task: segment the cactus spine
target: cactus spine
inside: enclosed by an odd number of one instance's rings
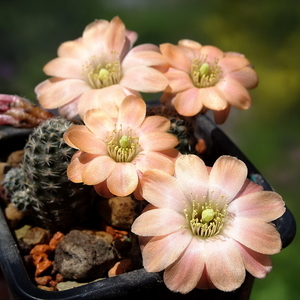
[[[65,143],[63,139],[63,135],[67,129],[72,123],[64,118],[50,118],[34,129],[27,142],[24,149],[24,155],[22,165],[19,174],[20,179],[16,180],[16,188],[11,197],[13,203],[20,208],[30,208],[37,225],[55,231],[59,230],[64,232],[70,229],[71,226],[85,220],[87,214],[87,210],[90,206],[94,194],[93,187],[71,182],[67,177],[66,170],[71,158],[76,151]],[[10,186],[8,189],[13,190]],[[19,181],[23,181],[22,185]]]

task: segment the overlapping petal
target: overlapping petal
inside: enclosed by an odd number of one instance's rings
[[[185,207],[186,198],[177,181],[176,178],[162,171],[158,170],[147,170],[144,174],[141,180],[142,188],[142,194],[145,199],[150,203],[155,206],[159,208],[169,208],[181,213]]]
[[[114,167],[114,169],[110,176],[107,179],[107,185],[110,192],[116,195],[121,196],[126,196],[131,194],[137,188],[138,182],[138,176],[136,168],[133,164],[129,163],[116,163]]]
[[[161,102],[173,105],[179,114],[186,116],[194,116],[200,113],[204,113],[209,109],[215,111],[215,122],[222,123],[227,119],[231,105],[241,109],[246,109],[250,107],[251,103],[251,98],[248,89],[256,87],[258,80],[256,73],[250,65],[249,60],[243,55],[237,53],[229,52],[225,53],[217,47],[207,45],[203,46],[195,41],[187,40],[180,40],[177,46],[170,44],[164,44],[160,45],[160,49],[163,55],[171,66],[165,74],[169,81],[169,86],[164,92],[169,95],[162,94]],[[194,89],[199,91],[197,94]]]
[[[215,287],[223,291],[232,291],[240,287],[243,282],[245,278],[246,273],[243,260],[235,241],[229,239],[225,240],[216,238],[211,241],[205,242],[205,262],[207,269],[208,275]]]
[[[184,216],[169,209],[165,208],[163,209],[153,209],[143,213],[137,221],[132,228],[133,232],[139,235],[139,231],[145,236],[159,236],[169,234],[180,229],[185,220]],[[155,218],[157,222],[151,222]]]
[[[164,282],[169,289],[175,292],[179,292],[185,294],[191,291],[198,283],[203,273],[205,265],[205,255],[204,242],[194,237],[189,245],[178,259],[174,263],[167,267],[164,273]],[[197,256],[197,259],[192,259]]]
[[[252,250],[260,253],[269,255],[278,253],[281,249],[281,242],[279,234],[274,225],[270,223],[267,223],[259,219],[250,218],[246,218],[235,216],[234,223],[229,225],[224,228],[224,234],[229,237],[235,240],[244,245]]]
[[[246,179],[247,175],[247,168],[245,164],[240,160],[236,158],[229,156],[221,156],[214,164],[209,176],[209,189],[208,193],[211,197],[215,201],[219,203],[224,204],[224,200],[228,200],[228,203],[236,196],[241,189]]]
[[[159,132],[150,132],[140,136],[140,144],[142,145],[143,149],[147,151],[151,150],[156,151],[166,150],[167,149],[172,148],[178,145],[178,139],[173,135],[169,133],[165,132],[157,131]],[[150,144],[149,141],[153,141]]]
[[[140,245],[142,245],[143,263],[145,269],[149,272],[156,272],[160,271],[164,269],[175,261],[188,246],[192,238],[190,234],[186,231],[179,230],[167,235],[161,236],[156,236],[151,238],[150,241],[146,240],[148,242],[144,244],[142,236],[140,239]]]
[[[272,263],[268,255],[278,253],[281,247],[280,236],[274,225],[270,222],[284,214],[284,204],[280,196],[274,192],[262,191],[262,188],[246,179],[247,171],[245,164],[236,158],[228,156],[221,156],[212,167],[206,167],[204,163],[200,158],[193,155],[182,155],[175,161],[175,172],[174,177],[158,170],[147,171],[142,175],[141,183],[143,196],[150,204],[132,225],[132,231],[139,235],[145,269],[151,272],[164,271],[164,281],[167,287],[174,292],[187,293],[196,288],[206,289],[215,288],[225,291],[232,291],[240,287],[245,279],[247,269],[254,277],[263,278],[272,269]],[[201,231],[194,230],[196,225],[207,221],[201,213],[206,212],[208,206],[217,215],[217,223],[222,219],[223,224],[219,231],[203,236]],[[223,215],[219,214],[222,207],[227,211]],[[201,230],[206,230],[204,225]],[[178,249],[179,244],[182,248]]]
[[[64,107],[58,111],[65,117],[73,117],[78,114],[82,118],[89,109],[100,108],[109,112],[112,116],[116,118],[122,98],[127,95],[141,96],[139,92],[147,92],[151,93],[163,91],[168,86],[168,79],[162,74],[167,70],[168,64],[159,51],[157,46],[150,44],[139,45],[136,49],[132,47],[137,38],[137,33],[127,30],[120,17],[114,17],[110,22],[103,20],[97,20],[85,27],[81,38],[63,43],[58,50],[58,56],[43,67],[46,74],[53,77],[38,85],[35,90],[40,104],[45,108],[57,108]]]
[[[142,173],[153,168],[161,170],[169,174],[174,174],[174,161],[179,153],[174,147],[178,144],[177,138],[173,135],[167,132],[170,126],[170,122],[166,117],[158,116],[146,117],[146,105],[144,100],[133,95],[129,95],[122,100],[115,119],[107,111],[100,109],[91,109],[86,112],[83,118],[85,125],[74,125],[70,127],[64,135],[66,143],[75,148],[80,150],[80,154],[76,156],[70,165],[68,172],[70,179],[90,185],[94,185],[97,192],[104,197],[109,195],[126,196],[133,193],[141,200],[139,181]]]

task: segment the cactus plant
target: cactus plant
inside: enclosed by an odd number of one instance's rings
[[[86,211],[90,206],[94,193],[93,187],[71,182],[67,177],[66,170],[71,158],[76,151],[65,143],[63,139],[63,135],[72,122],[63,118],[52,118],[47,120],[34,129],[27,142],[24,149],[24,156],[20,171],[13,170],[7,174],[4,182],[10,182],[11,185],[3,184],[11,194],[11,201],[20,209],[30,209],[35,220],[36,224],[53,231],[59,230],[64,232],[70,229],[73,224],[84,220],[86,216]],[[19,178],[14,180],[16,186],[12,186],[11,177]]]

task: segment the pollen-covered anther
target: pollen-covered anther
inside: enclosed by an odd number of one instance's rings
[[[121,79],[121,71],[120,62],[118,59],[114,61],[110,62],[108,60],[102,61],[101,57],[99,58],[93,57],[90,58],[90,62],[86,64],[83,68],[83,72],[85,75],[90,86],[94,89],[99,89],[113,85],[118,84]]]
[[[219,210],[218,204],[214,204],[212,201],[206,202],[202,205],[198,202],[196,196],[196,199],[192,200],[192,208],[189,214],[187,206],[184,211],[187,220],[190,228],[193,234],[203,238],[207,238],[216,235],[220,232],[222,228],[227,215],[226,211],[227,205],[225,205],[223,209]]]
[[[194,59],[194,60],[191,66],[191,78],[193,82],[194,85],[199,88],[202,88],[214,86],[219,80],[222,73],[222,70],[218,64],[218,60],[216,60],[212,63],[208,63],[205,58],[200,58],[202,59]]]
[[[127,128],[126,132],[123,133],[122,127],[121,125],[119,130],[116,129],[111,132],[107,134],[106,143],[109,156],[117,162],[131,162],[137,155],[141,150],[139,142],[139,138],[133,134],[131,128]]]

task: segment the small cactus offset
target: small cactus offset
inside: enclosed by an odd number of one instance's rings
[[[63,139],[63,135],[72,122],[63,118],[50,118],[34,129],[25,146],[22,166],[24,177],[24,184],[12,194],[11,198],[13,203],[18,207],[29,208],[23,201],[29,201],[32,212],[37,224],[42,227],[55,231],[59,230],[64,232],[70,229],[72,225],[85,219],[93,197],[94,191],[92,187],[81,184],[71,182],[68,178],[66,173],[67,167],[72,157],[76,150],[68,146]],[[25,195],[25,198],[20,197]]]
[[[25,179],[24,168],[14,167],[9,170],[5,175],[3,180],[1,184],[5,189],[7,193],[10,197],[10,200],[18,210],[25,212],[30,209],[31,205],[31,199],[30,195],[29,190],[26,190]]]
[[[194,129],[192,119],[178,114],[175,109],[160,105],[158,106],[151,106],[147,108],[147,115],[149,116],[154,115],[158,115],[163,116],[169,119],[171,123],[169,133],[173,134],[178,138],[179,142],[178,146],[176,148],[180,153],[185,154],[195,154],[196,152],[195,147],[197,140],[194,135]]]

